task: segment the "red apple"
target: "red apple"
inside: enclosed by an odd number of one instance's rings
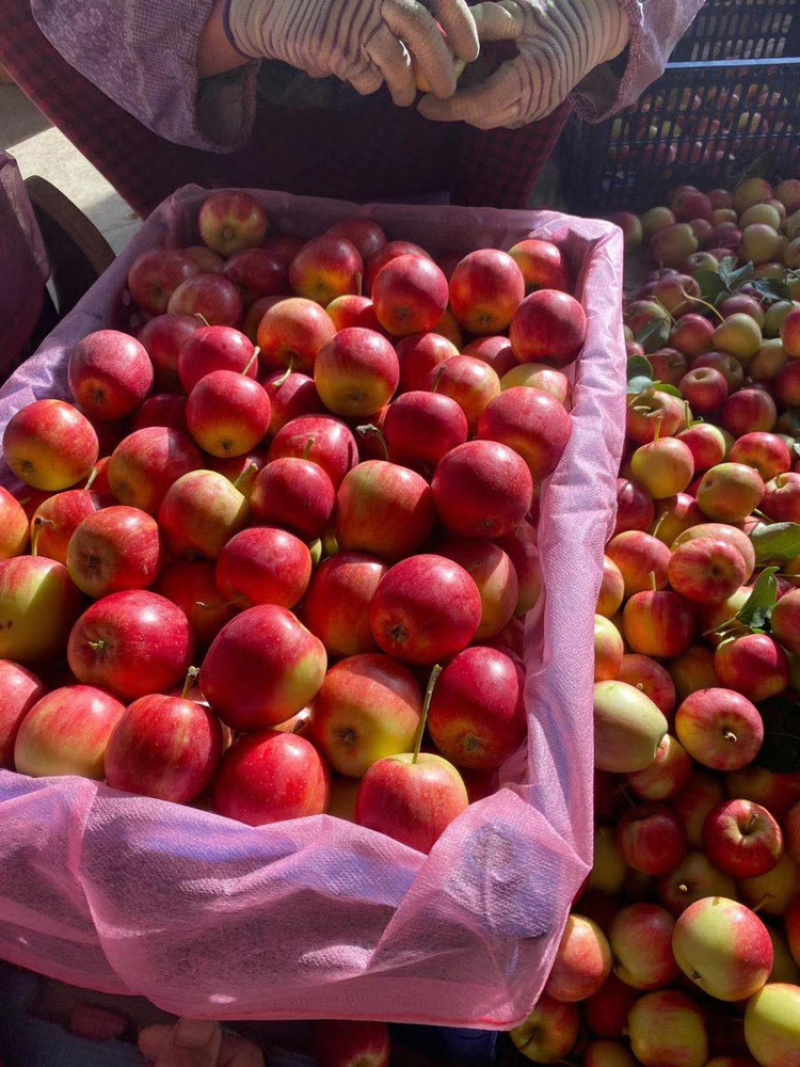
[[[692,454],[695,472],[699,474],[720,463],[726,458],[726,440],[722,431],[712,423],[696,422],[677,434],[677,439],[681,441],[688,447]]]
[[[650,801],[665,801],[673,799],[687,786],[692,774],[692,762],[687,752],[676,738],[667,733],[662,739],[657,751],[654,763],[646,769],[627,776],[627,783],[631,790],[637,797]]]
[[[153,591],[173,602],[185,613],[189,621],[198,649],[205,650],[219,631],[234,615],[237,608],[221,595],[215,582],[215,564],[209,561],[175,561],[165,567]]]
[[[626,653],[623,658],[617,678],[637,688],[651,699],[668,720],[672,720],[676,703],[676,692],[674,683],[665,667],[650,657],[635,653]]]
[[[723,462],[711,468],[703,474],[696,493],[699,505],[707,516],[714,521],[726,523],[735,523],[741,521],[759,506],[764,495],[764,484],[758,472],[742,463]]]
[[[800,588],[789,592],[782,596],[773,610],[770,622],[771,630],[774,636],[786,650],[796,654],[800,654]]]
[[[686,832],[679,818],[666,804],[650,803],[631,809],[622,816],[617,825],[617,840],[623,860],[636,870],[651,876],[663,876],[673,870],[683,859],[687,847]]]
[[[76,402],[88,417],[109,420],[124,418],[138,408],[152,389],[154,380],[154,369],[147,352],[141,343],[129,335],[111,329],[96,331],[85,336],[73,349],[68,362],[68,379],[71,392]]]
[[[756,469],[766,483],[778,475],[789,471],[792,463],[792,457],[784,440],[774,433],[754,432],[740,436],[733,444],[730,454],[730,461],[738,463],[743,463]]]
[[[213,808],[218,814],[254,826],[321,814],[326,811],[330,800],[330,775],[324,760],[309,741],[292,733],[275,730],[265,730],[238,738],[225,753],[213,787]]]
[[[216,457],[237,456],[243,455],[259,445],[270,428],[271,407],[268,395],[260,384],[243,373],[230,370],[217,370],[206,375],[195,384],[189,395],[186,410],[186,424],[196,443],[206,452]]]
[[[35,554],[53,559],[66,565],[68,544],[76,528],[87,517],[97,512],[101,505],[99,497],[89,489],[77,489],[54,494],[40,504],[31,520],[31,535],[35,543]]]
[[[19,726],[29,710],[47,693],[47,687],[35,674],[20,665],[9,660],[0,660],[0,768],[13,769],[14,746]]]
[[[131,793],[179,803],[189,803],[206,790],[214,776],[223,750],[223,733],[220,723],[208,708],[186,697],[152,694],[138,699],[128,706],[118,721],[109,740],[105,758],[105,774],[108,786]]]
[[[14,496],[4,487],[0,486],[0,561],[23,553],[28,545],[29,531],[29,521],[24,508]],[[462,439],[466,440],[466,433]],[[41,553],[47,555],[50,553]]]
[[[252,343],[243,333],[229,325],[209,325],[198,330],[183,343],[178,354],[178,374],[183,389],[189,394],[202,377],[214,371],[225,370],[246,373],[252,378],[256,377],[256,368],[253,359],[255,349]]]
[[[301,458],[288,456],[268,462],[256,475],[250,498],[253,519],[260,524],[283,526],[308,542],[321,536],[333,512],[336,496],[330,477],[320,465]]]
[[[570,417],[556,398],[541,390],[528,387],[509,388],[487,406],[478,425],[478,437],[506,444],[520,454],[527,463],[535,485],[555,469],[571,436],[572,424]]]
[[[452,341],[434,332],[428,332],[404,337],[397,341],[396,349],[400,365],[400,393],[427,390],[432,370],[446,360],[459,354],[459,350]]]
[[[702,537],[689,540],[674,548],[668,569],[669,582],[673,589],[688,599],[700,603],[722,603],[744,584],[747,576],[745,563],[739,551],[730,542],[711,538]]]
[[[783,852],[783,839],[779,825],[766,808],[749,800],[734,799],[723,802],[708,813],[703,826],[703,842],[707,857],[716,868],[737,879],[758,877],[767,873],[776,866]]]
[[[513,351],[519,362],[540,362],[558,367],[564,366],[576,357],[585,340],[587,327],[586,317],[582,307],[576,299],[567,293],[549,289],[543,289],[532,293],[521,302],[515,312],[510,325],[510,338]]]
[[[519,581],[515,567],[510,558],[498,545],[483,541],[452,538],[438,544],[437,553],[459,564],[470,574],[480,593],[482,604],[481,622],[476,637],[476,641],[484,641],[500,633],[512,619],[517,608],[519,593]]]
[[[72,580],[81,591],[95,599],[126,589],[146,589],[156,581],[162,565],[162,549],[158,525],[153,517],[140,509],[123,506],[112,506],[91,513],[77,526],[69,542],[66,564]]]
[[[271,403],[271,418],[269,431],[272,436],[276,435],[283,426],[293,419],[305,415],[316,415],[324,412],[324,406],[317,392],[313,379],[304,374],[291,372],[287,377],[285,371],[276,371],[261,379]]]
[[[349,656],[373,651],[377,649],[369,621],[369,604],[388,566],[376,557],[356,552],[341,551],[321,563],[313,575],[304,604],[303,618],[310,631],[321,639],[332,655]]]
[[[763,723],[757,708],[743,695],[730,689],[719,687],[699,690],[687,696],[676,712],[675,727],[678,739],[695,761],[714,770],[727,771],[739,769],[748,765],[758,753],[762,745],[764,732]]]
[[[317,354],[314,366],[314,378],[317,390],[323,402],[329,410],[338,415],[363,418],[376,414],[394,396],[399,380],[399,363],[394,347],[383,335],[373,330],[353,327],[338,332]]]
[[[295,297],[277,302],[266,311],[258,326],[257,336],[262,365],[269,368],[309,371],[313,368],[318,353],[335,335],[336,327],[325,309],[314,301],[303,297]]]
[[[462,348],[462,354],[472,356],[485,362],[492,367],[501,379],[506,373],[519,366],[511,348],[509,338],[502,334],[477,337]],[[545,368],[543,364],[540,369],[552,372],[552,368]]]
[[[675,958],[684,974],[706,992],[721,1000],[735,1002],[745,1000],[767,983],[773,962],[773,950],[767,929],[755,913],[738,902],[721,897],[707,897],[690,905],[677,920],[672,940]]]
[[[630,1010],[628,1023],[631,1048],[637,1060],[645,1067],[677,1067],[705,1067],[710,1052],[704,1013],[696,1003],[683,993],[676,990],[659,990],[646,994],[637,1000]]]
[[[275,604],[292,609],[303,598],[311,578],[312,564],[310,552],[304,543],[287,531],[266,526],[259,526],[242,530],[227,541],[216,560],[216,584],[223,596],[235,601],[241,607],[250,607],[256,604]]]
[[[626,409],[626,435],[639,446],[651,442],[655,439],[657,431],[659,436],[671,437],[686,426],[686,416],[685,403],[675,396],[654,388],[649,388],[644,392],[629,398]]]
[[[756,703],[783,692],[791,682],[791,668],[785,651],[773,638],[764,633],[749,633],[742,636],[725,637],[717,647],[714,659],[714,669],[722,685],[737,690]]]
[[[409,669],[394,658],[376,653],[367,653],[344,658],[329,670],[312,704],[311,736],[336,772],[361,779],[377,760],[411,750],[419,724],[423,701],[419,684]]]
[[[19,727],[14,748],[14,762],[17,772],[37,777],[76,775],[97,780],[104,779],[104,759],[109,738],[125,709],[123,704],[108,693],[89,685],[73,685],[54,690],[42,697],[28,712]]]
[[[800,1016],[800,986],[787,983],[768,983],[749,999],[745,1011],[744,1030],[747,1046],[761,1067],[800,1067],[800,1025],[797,1021]]]
[[[387,238],[383,229],[374,219],[364,216],[355,216],[343,219],[329,228],[328,233],[336,236],[345,238],[355,246],[365,262],[382,250],[387,244]]]
[[[678,536],[686,530],[705,521],[705,516],[693,496],[686,492],[682,492],[658,501],[656,507],[656,515],[651,534],[667,545],[671,545]]]
[[[691,358],[701,355],[711,350],[714,326],[710,321],[699,314],[688,312],[677,319],[670,332],[670,343],[685,356]]]
[[[364,292],[369,296],[372,292],[372,286],[377,275],[382,268],[393,259],[406,255],[414,255],[429,259],[431,258],[427,251],[412,242],[400,241],[391,241],[367,258],[363,286]]]
[[[609,942],[614,961],[614,972],[619,979],[635,989],[646,991],[664,988],[674,983],[680,973],[672,953],[671,942],[676,921],[667,910],[655,904],[647,902],[631,904],[620,909],[613,918],[608,931]]]
[[[337,331],[352,327],[366,328],[380,333],[384,333],[375,314],[373,302],[367,297],[355,294],[345,294],[334,299],[325,309],[334,324]]]
[[[398,560],[415,552],[428,540],[434,524],[433,494],[431,488],[420,475],[404,467],[381,460],[369,460],[358,465],[345,476],[338,489],[335,535],[339,548],[368,552],[390,561]]]
[[[465,811],[469,803],[464,783],[455,766],[436,754],[407,752],[382,758],[372,764],[362,780],[357,799],[356,815],[358,824],[384,834],[417,851],[428,853],[449,824]]]
[[[244,306],[241,294],[236,286],[224,276],[214,273],[201,272],[193,274],[178,285],[170,297],[166,310],[170,315],[200,315],[211,326],[236,327],[242,322]]]
[[[272,249],[261,247],[251,247],[240,250],[229,257],[224,265],[223,274],[235,284],[242,294],[245,306],[249,308],[256,300],[271,296],[288,296],[290,292],[287,266],[280,255]]]
[[[692,903],[705,897],[721,896],[736,899],[738,895],[736,884],[731,877],[717,870],[702,851],[689,851],[679,865],[658,881],[658,896],[661,903],[676,918],[684,912]]]
[[[694,466],[692,454],[687,445],[675,437],[656,437],[653,441],[640,446],[634,452],[630,461],[630,468],[633,478],[642,485],[653,499],[660,500],[673,496],[684,491],[689,485],[694,475]]]
[[[584,1019],[593,1033],[600,1037],[609,1038],[622,1038],[627,1026],[627,1018],[630,1008],[638,997],[638,992],[620,980],[612,971],[603,986],[584,1003],[583,1008]]]
[[[648,531],[653,524],[655,513],[654,503],[645,490],[634,482],[627,479],[618,478],[616,483],[617,487],[617,511],[616,522],[612,536],[631,530]]]
[[[250,512],[249,502],[245,495],[221,473],[200,469],[183,475],[169,487],[158,509],[158,523],[170,551],[180,558],[195,558],[199,556],[215,560],[227,541],[248,523]]]
[[[389,450],[389,457],[393,463],[426,473],[433,470],[441,459],[451,450],[467,440],[468,432],[467,418],[459,404],[449,396],[423,391],[412,391],[397,397],[387,410],[383,428]]]
[[[686,356],[676,348],[665,347],[647,355],[654,379],[677,387],[680,381],[688,370],[688,366]],[[643,351],[629,352],[630,354],[644,355]]]
[[[695,617],[690,602],[671,590],[644,591],[634,594],[626,603],[623,614],[623,634],[632,651],[660,658],[670,658],[680,655],[691,645],[695,630]]]
[[[187,618],[183,611],[166,598],[147,590],[127,590],[108,595],[93,604],[79,617],[70,634],[67,651],[70,668],[80,682],[101,687],[129,700],[169,689],[185,677],[194,653],[193,635]]]
[[[388,261],[372,281],[371,294],[378,322],[393,336],[402,337],[433,330],[447,308],[449,293],[447,279],[440,269],[432,260],[414,255],[402,255]]]
[[[198,268],[183,254],[182,250],[166,248],[154,248],[141,253],[133,262],[127,276],[127,286],[133,300],[142,310],[151,315],[159,316],[166,312],[172,294],[182,282],[197,272]]]
[[[47,663],[61,657],[71,628],[80,611],[80,595],[65,566],[57,561],[37,556],[17,556],[0,562],[0,658],[13,660],[23,664]]]
[[[186,415],[187,400],[185,396],[174,393],[160,393],[149,397],[137,411],[131,423],[132,431],[154,426],[165,427],[187,432]]]
[[[517,307],[525,296],[525,281],[522,271],[511,255],[496,249],[484,248],[467,254],[456,266],[450,278],[450,304],[457,321],[472,334],[483,335],[496,334],[507,328]]]
[[[450,451],[439,463],[431,484],[436,509],[441,520],[450,532],[463,537],[495,538],[510,533],[527,514],[531,503],[533,484],[527,464],[518,453],[499,442],[476,440],[467,442]]]
[[[496,373],[487,363],[468,355],[456,355],[449,358],[430,372],[424,387],[433,392],[447,396],[456,401],[462,409],[466,417],[470,433],[474,433],[480,419],[490,403],[501,394],[500,380]]]
[[[581,915],[573,913],[568,917],[543,994],[564,1002],[573,1002],[585,1000],[601,988],[610,974],[612,962],[611,949],[604,933],[594,921]]]
[[[765,487],[764,495],[760,505],[765,514],[775,522],[787,522],[796,523],[800,522],[800,469],[796,469],[790,472],[780,474],[769,481]]]
[[[359,292],[364,273],[364,263],[356,247],[347,238],[328,233],[310,239],[296,254],[289,266],[289,277],[291,288],[296,295],[316,302],[324,307],[340,295]]]
[[[201,454],[188,435],[165,427],[148,427],[134,432],[124,439],[113,452],[109,466],[109,483],[115,496],[120,503],[140,508],[152,514],[156,513],[169,487],[182,475],[201,466]]]
[[[338,419],[323,415],[303,415],[289,421],[274,437],[268,452],[268,461],[291,456],[301,458],[318,464],[328,475],[336,490],[345,476],[358,462],[358,450],[355,438],[347,425]]]
[[[755,553],[752,543],[747,535],[735,527],[722,522],[706,523],[693,526],[677,536],[672,545],[673,551],[690,540],[710,538],[716,540],[725,540],[732,544],[740,554],[745,563],[747,580],[752,575],[755,564]]]
[[[28,485],[40,490],[57,491],[69,488],[88,477],[98,458],[98,440],[96,432],[86,417],[70,404],[60,400],[47,399],[32,402],[14,414],[6,425],[2,443],[3,457],[13,473]]]
[[[225,190],[212,193],[206,198],[200,210],[198,221],[200,234],[207,246],[224,256],[229,256],[244,249],[261,245],[267,233],[269,224],[265,209],[249,194],[240,190]]]
[[[511,1040],[520,1053],[529,1060],[541,1063],[561,1063],[572,1051],[578,1040],[580,1028],[580,1017],[577,1004],[562,1002],[542,993],[532,1012],[524,1022],[510,1031]]]
[[[509,251],[509,255],[515,260],[523,275],[527,292],[540,289],[561,290],[568,292],[572,291],[571,273],[564,254],[558,246],[549,241],[529,238],[516,243]]]
[[[321,642],[303,626],[291,612],[277,605],[259,605],[242,612],[225,625],[212,642],[202,666],[199,681],[202,693],[222,721],[237,731],[260,729],[281,723],[305,707],[316,694],[323,682],[327,665],[326,651]],[[253,686],[253,678],[259,678],[259,685]]]
[[[461,566],[440,556],[428,554],[413,556],[394,565],[383,578],[370,604],[370,619],[373,635],[379,646],[387,653],[414,664],[433,664],[462,650],[474,639],[481,621],[482,607],[479,591],[471,577]]]

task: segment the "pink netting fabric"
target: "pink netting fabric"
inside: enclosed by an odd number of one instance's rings
[[[434,253],[509,246],[530,233],[554,240],[568,251],[589,316],[589,336],[575,368],[574,433],[559,467],[543,487],[539,540],[546,593],[540,609],[526,626],[528,747],[502,769],[502,789],[474,805],[446,831],[428,857],[371,831],[324,815],[255,829],[197,810],[126,795],[80,778],[36,779],[0,771],[0,956],[53,977],[102,991],[142,994],[169,1012],[226,1019],[343,1017],[504,1029],[522,1021],[541,992],[574,894],[590,867],[592,834],[592,633],[603,551],[612,519],[624,421],[624,348],[621,323],[622,239],[612,225],[555,214],[440,207],[364,206],[258,192],[280,230],[308,237],[355,213],[371,214],[392,237],[417,241]],[[124,283],[133,257],[158,244],[197,243],[196,216],[205,191],[189,186],[160,207],[95,287],[0,393],[0,431],[14,412],[36,397],[67,396],[65,369],[71,348],[86,332],[125,320]]]
[[[43,305],[45,285],[49,272],[44,244],[16,162],[12,156],[0,150],[0,382],[18,364],[20,356],[35,327]]]

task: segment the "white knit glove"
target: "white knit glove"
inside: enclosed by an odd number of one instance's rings
[[[617,0],[500,0],[481,3],[471,9],[481,42],[510,40],[517,42],[519,55],[505,62],[484,83],[460,90],[448,100],[439,100],[429,93],[419,102],[419,111],[429,119],[443,121],[462,121],[481,129],[522,126],[549,115],[592,69],[623,51],[630,34],[629,20]]]
[[[438,20],[447,33],[450,49],[469,63],[480,53],[477,29],[466,0],[428,0],[431,12],[417,0],[231,0],[228,15],[228,31],[235,45],[245,56],[281,60],[319,79],[332,75],[349,83],[362,95],[373,93],[386,83],[396,105],[409,106],[416,98],[415,77],[411,67],[410,51],[431,88],[431,95],[443,98],[453,94],[457,85],[452,56],[433,18]]]

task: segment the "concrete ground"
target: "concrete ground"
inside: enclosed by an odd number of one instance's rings
[[[17,161],[24,179],[36,174],[45,178],[80,208],[105,236],[115,253],[119,253],[142,223],[138,217],[99,172],[35,106],[14,84],[0,84],[0,148],[10,153]]]

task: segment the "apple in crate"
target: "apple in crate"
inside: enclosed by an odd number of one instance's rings
[[[81,591],[95,599],[126,589],[146,589],[156,581],[162,566],[162,546],[158,525],[153,517],[140,509],[119,505],[100,509],[87,516],[74,531],[67,550],[67,568],[73,581]]]
[[[229,539],[223,547],[216,561],[216,584],[221,594],[241,607],[246,608],[258,604],[275,604],[291,609],[304,597],[312,572],[311,555],[306,545],[291,533],[279,528],[258,526],[244,529]]]
[[[336,500],[336,494],[330,477],[319,464],[297,457],[288,456],[272,460],[257,473],[250,496],[253,519],[259,523],[281,525],[309,542],[321,536],[333,512]]]
[[[392,336],[402,337],[433,330],[448,307],[449,291],[447,279],[441,270],[431,259],[413,255],[402,255],[387,262],[378,273],[372,284],[371,295],[378,321]]]
[[[23,553],[27,547],[29,535],[29,521],[24,508],[14,496],[4,487],[0,486],[0,561]]]
[[[433,332],[426,332],[404,337],[395,344],[400,364],[400,393],[427,390],[432,371],[446,360],[459,354],[459,350],[451,340]]]
[[[509,1032],[513,1043],[522,1056],[536,1063],[555,1063],[564,1062],[574,1048],[580,1032],[580,1015],[576,1004],[557,1000],[543,993],[532,1012],[524,1022]]]
[[[182,389],[189,394],[200,379],[216,370],[229,370],[247,374],[251,378],[257,378],[257,366],[253,359],[256,351],[251,341],[237,329],[226,325],[207,325],[196,331],[183,342],[178,354],[178,373]]]
[[[435,514],[431,488],[421,475],[407,468],[382,460],[369,460],[359,464],[345,475],[338,490],[335,530],[336,541],[340,549],[366,552],[391,562],[410,555],[421,548],[428,539],[434,526]]]
[[[327,232],[336,236],[345,238],[354,245],[365,262],[387,245],[387,236],[383,229],[374,219],[364,216],[353,216],[341,220],[329,228]]]
[[[72,535],[85,518],[96,513],[101,507],[100,497],[89,489],[76,489],[54,494],[43,501],[35,511],[31,520],[31,531],[35,538],[35,554],[53,559],[66,565],[68,546]]]
[[[340,331],[318,351],[314,366],[314,378],[319,395],[327,408],[335,414],[353,418],[365,418],[376,414],[390,401],[397,388],[400,374],[397,353],[385,336],[377,331],[358,327],[351,327]]]
[[[326,233],[310,239],[296,254],[289,267],[289,279],[292,291],[300,297],[314,301],[324,307],[337,297],[348,293],[357,294],[364,274],[364,263],[356,247],[347,239],[336,234]]]
[[[181,681],[189,668],[194,651],[193,635],[187,618],[183,611],[164,597],[146,590],[127,590],[108,595],[91,605],[80,617],[72,628],[67,648],[69,665],[79,682],[105,688],[130,701],[148,694],[167,690]]]
[[[573,913],[569,916],[544,990],[545,994],[564,1002],[575,1002],[584,1000],[600,989],[611,973],[612,957],[607,938],[596,922],[582,915]]]
[[[559,248],[551,242],[533,238],[529,238],[516,243],[509,251],[509,255],[515,260],[523,275],[527,292],[540,289],[561,290],[570,293],[572,287],[570,271],[563,254]]]
[[[189,673],[181,696],[153,694],[139,698],[127,707],[114,728],[106,750],[105,765],[107,783],[113,788],[177,803],[190,803],[210,785],[222,754],[223,732],[219,721],[206,706],[188,698],[188,693],[197,672],[193,669]]]
[[[555,469],[572,434],[572,420],[561,402],[549,393],[530,386],[506,388],[500,396],[490,402],[481,417],[477,429],[478,438],[501,442],[519,453],[528,465],[535,485]]]
[[[580,303],[568,293],[550,289],[543,289],[532,293],[519,304],[511,321],[509,334],[513,351],[519,362],[541,362],[558,368],[572,361],[577,355],[586,338],[587,324],[586,315]]]
[[[359,552],[339,551],[331,557],[323,561],[313,574],[303,606],[303,620],[311,631],[322,640],[331,655],[340,656],[352,656],[377,650],[369,619],[369,604],[389,566],[377,557]]]
[[[280,724],[305,707],[314,697],[323,683],[327,666],[327,654],[322,642],[307,630],[288,609],[275,605],[259,605],[246,610],[226,624],[212,642],[201,668],[199,684],[204,697],[226,725],[238,731],[260,729]],[[260,680],[256,687],[253,679]]]
[[[747,1047],[762,1067],[800,1067],[800,985],[785,983],[768,983],[750,998],[745,1009],[744,1031]]]
[[[337,490],[345,475],[358,463],[358,447],[353,433],[343,421],[326,415],[304,415],[293,419],[285,424],[274,437],[268,452],[268,460],[291,456],[305,459],[318,464],[326,472]]]
[[[196,442],[204,451],[217,458],[244,455],[259,445],[269,430],[271,418],[271,403],[264,388],[245,373],[228,370],[217,370],[206,375],[197,382],[189,395],[186,410],[186,421],[189,431]]]
[[[17,772],[38,777],[65,775],[76,775],[99,780],[104,778],[104,760],[109,738],[125,709],[123,704],[109,693],[90,685],[75,685],[56,689],[42,697],[29,711],[20,725],[14,748],[14,762]]]
[[[709,1052],[709,1039],[704,1013],[698,1004],[682,992],[670,989],[651,992],[638,999],[629,1011],[628,1026],[631,1048],[638,1062],[647,1067],[662,1067],[666,1064],[679,1064],[683,1067],[705,1067]]]
[[[59,491],[72,487],[79,481],[88,477],[97,460],[99,447],[97,435],[88,418],[70,404],[54,398],[32,402],[12,416],[5,428],[2,446],[3,456],[12,472],[30,487],[48,491]]]
[[[182,558],[194,558],[200,556],[215,560],[228,540],[247,525],[251,508],[246,496],[222,474],[208,470],[194,470],[180,477],[166,492],[158,510],[158,523],[170,551]]]
[[[458,446],[447,454],[437,466],[431,485],[436,510],[445,527],[452,533],[462,537],[495,538],[510,534],[530,511],[533,493],[533,480],[525,460],[514,450],[499,442],[484,440],[472,440]]]
[[[80,611],[80,594],[70,577],[66,567],[57,561],[37,556],[17,556],[0,562],[0,657],[25,664],[46,664],[62,655],[72,626]]]
[[[160,316],[166,312],[172,294],[182,282],[199,270],[179,249],[155,248],[141,253],[132,264],[127,277],[127,287],[134,302],[149,315]]]
[[[264,730],[239,738],[225,753],[213,786],[213,808],[219,814],[255,826],[325,813],[330,801],[330,773],[322,757],[309,741],[292,733],[278,730]]]
[[[13,768],[13,757],[15,740],[20,725],[27,712],[47,693],[47,687],[35,674],[20,665],[9,660],[0,660],[0,768]]]
[[[119,503],[136,507],[155,515],[167,491],[181,476],[202,466],[202,454],[187,433],[165,427],[155,426],[137,430],[127,436],[112,452],[108,469],[108,479],[111,490]]]
[[[229,279],[218,273],[201,272],[193,274],[179,285],[171,295],[166,309],[169,314],[180,315],[200,315],[212,327],[237,327],[242,321],[244,310],[244,303],[240,291]]]
[[[120,331],[108,329],[88,334],[74,348],[68,361],[68,381],[74,399],[86,415],[92,418],[110,420],[125,418],[137,409],[152,390],[154,379],[154,369],[147,352],[141,342]]]
[[[383,428],[389,450],[389,457],[393,463],[420,471],[433,470],[441,459],[456,446],[465,442],[468,436],[467,418],[459,404],[451,397],[432,392],[415,390],[398,396],[390,405],[386,413]]]
[[[268,232],[269,223],[265,209],[248,192],[223,190],[209,195],[201,207],[198,219],[198,226],[202,239],[208,247],[226,257],[244,249],[261,245]]]
[[[517,307],[525,296],[525,279],[519,266],[511,255],[497,249],[483,248],[467,254],[457,264],[450,278],[450,305],[457,322],[472,334],[481,335],[499,334],[507,328]]]

